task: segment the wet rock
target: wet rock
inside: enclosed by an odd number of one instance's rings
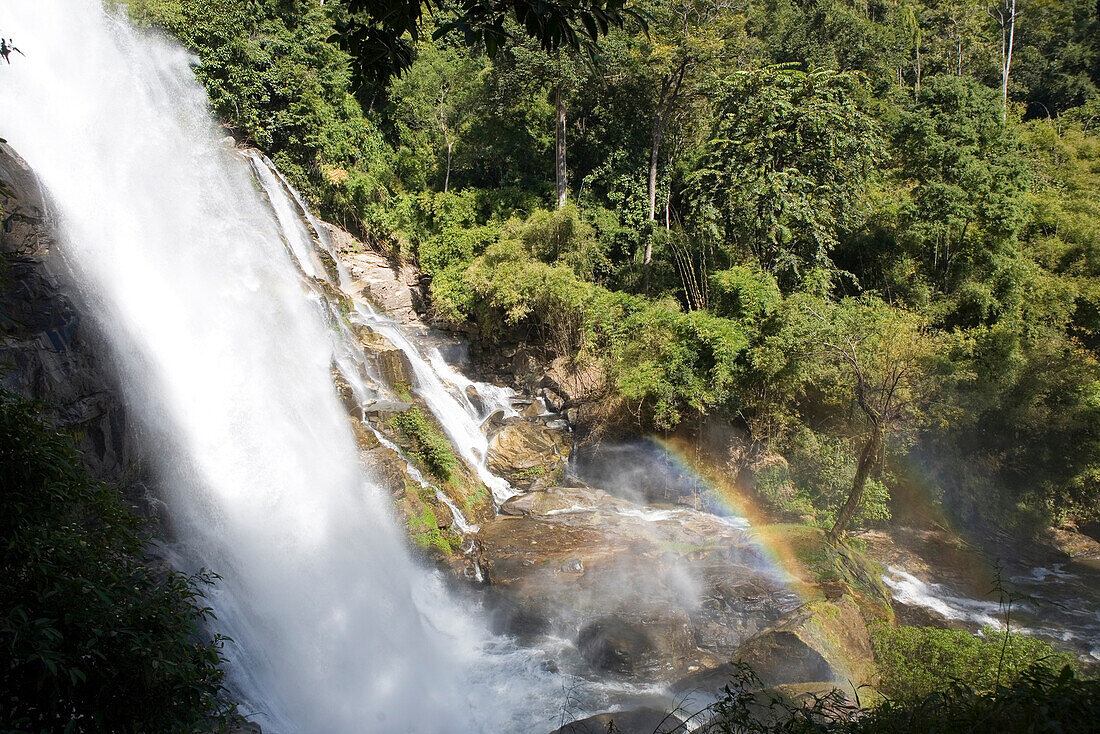
[[[390,388],[402,387],[407,390],[415,386],[415,374],[408,356],[383,336],[362,325],[356,325],[355,332],[366,354],[369,367],[383,384]]]
[[[465,395],[479,415],[485,413],[485,406],[480,394],[478,392],[474,385],[468,385],[465,389]]]
[[[551,429],[540,422],[523,422],[508,423],[493,434],[488,446],[488,466],[496,474],[503,477],[519,489],[533,489],[548,486],[557,480],[564,471],[572,444],[569,434],[563,431]]]
[[[373,418],[381,418],[391,415],[403,413],[413,407],[412,403],[408,402],[388,400],[372,400],[362,406],[363,413],[367,416]]]
[[[96,478],[119,486],[141,515],[152,515],[156,510],[149,500],[141,453],[133,434],[131,418],[121,397],[119,376],[94,325],[83,317],[70,295],[74,292],[55,250],[56,235],[41,185],[25,162],[8,146],[0,142],[0,178],[11,195],[0,193],[4,219],[0,239],[0,268],[6,271],[0,281],[0,374],[0,386],[22,396],[46,404],[45,419],[72,434],[88,468]]]
[[[664,660],[682,658],[695,647],[687,616],[665,616],[658,618],[632,621],[618,617],[606,617],[589,624],[580,630],[576,643],[579,651],[586,661],[597,671],[627,677],[641,677]]]
[[[652,508],[619,499],[601,490],[579,483],[570,487],[554,487],[511,498],[500,507],[500,515],[483,523],[478,534],[479,560],[497,594],[528,615],[553,621],[548,633],[574,640],[590,667],[632,679],[655,680],[718,664],[749,636],[774,622],[799,603],[770,570],[759,550],[742,533],[711,516],[680,508]]]
[[[618,712],[612,712],[599,714],[567,724],[550,734],[606,734],[613,731],[619,734],[682,734],[687,731],[682,720],[670,712],[657,708],[641,708]]]
[[[362,407],[356,399],[350,384],[336,365],[334,364],[331,371],[334,385],[338,396],[348,415],[355,419],[360,420],[363,418],[363,411]]]
[[[873,653],[867,628],[854,601],[848,598],[839,603],[820,601],[805,605],[789,613],[779,621],[745,641],[731,654],[729,659],[749,666],[765,687],[791,684],[820,684],[825,690],[852,680],[858,684],[870,682]],[[683,678],[672,687],[673,692],[679,695],[695,692],[718,694],[737,672],[736,663],[727,663]]]

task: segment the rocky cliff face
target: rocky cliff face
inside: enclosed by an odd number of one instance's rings
[[[148,482],[131,428],[129,415],[120,397],[117,374],[94,325],[82,315],[52,224],[49,204],[35,176],[24,161],[6,144],[0,144],[0,209],[4,217],[0,233],[0,384],[7,390],[43,403],[51,420],[74,435],[94,476],[123,488],[124,495],[144,514],[152,511]]]

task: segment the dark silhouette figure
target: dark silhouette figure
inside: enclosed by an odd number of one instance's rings
[[[13,44],[13,39],[6,39],[0,38],[0,56],[10,65],[10,61],[9,54],[14,51],[24,56],[26,55]]]

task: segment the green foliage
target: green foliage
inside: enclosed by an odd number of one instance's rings
[[[426,417],[419,408],[414,406],[402,413],[395,415],[389,420],[413,442],[410,452],[434,475],[445,480],[449,480],[458,467],[458,460],[449,441],[436,424]]]
[[[445,556],[450,556],[462,545],[462,536],[456,536],[438,527],[435,515],[431,508],[425,504],[423,511],[409,519],[406,526],[412,540],[417,546],[427,549],[433,549]]]
[[[829,255],[843,230],[855,227],[867,180],[882,151],[877,123],[859,105],[864,92],[857,75],[824,70],[808,73],[786,68],[773,67],[734,76],[718,103],[722,111],[704,157],[690,184],[694,205],[706,215],[711,211],[729,249],[735,257],[752,254],[765,270],[779,275],[788,288],[798,284],[807,270],[830,265]]]
[[[648,35],[618,3],[464,4],[281,0],[125,0],[133,16],[178,36],[203,62],[197,70],[219,115],[243,138],[262,146],[321,210],[402,258],[414,258],[430,277],[434,313],[450,322],[475,321],[485,341],[533,341],[591,378],[610,415],[648,429],[674,427],[703,413],[719,414],[744,429],[755,459],[784,453],[787,468],[758,476],[759,491],[784,513],[815,516],[819,525],[842,513],[845,484],[857,485],[863,453],[874,453],[855,521],[886,517],[891,473],[916,466],[950,506],[970,519],[1032,524],[1096,517],[1100,507],[1100,208],[1100,21],[1090,0],[1050,0],[1020,6],[1006,109],[1001,93],[1001,27],[981,5],[924,0],[860,5],[835,0],[729,3],[639,0],[634,7],[648,18]],[[556,104],[560,92],[565,114],[570,204],[553,212]],[[861,408],[858,371],[882,380],[900,366],[902,399]],[[857,371],[827,344],[856,346]],[[585,55],[567,49],[585,34],[600,39]],[[586,24],[607,9],[610,29]]]
[[[481,0],[452,5],[436,0],[340,0],[346,11],[339,26],[339,37],[342,45],[354,54],[354,66],[357,80],[368,83],[386,82],[391,75],[400,73],[411,65],[413,58],[411,43],[418,41],[425,14],[445,13],[449,16],[437,31],[439,35],[454,30],[461,31],[467,45],[482,44],[491,57],[512,38],[516,30],[532,38],[548,53],[563,47],[578,50],[583,40],[595,41],[613,26],[620,26],[626,17],[639,17],[631,10],[625,9],[625,0],[560,0],[553,2],[526,0]]]
[[[753,478],[753,489],[755,494],[765,508],[776,517],[787,519],[799,519],[806,516],[814,517],[815,509],[810,498],[797,488],[791,480],[790,467],[786,461],[770,461],[756,471]]]
[[[1001,630],[987,627],[979,637],[966,631],[924,627],[894,627],[879,623],[872,626],[872,637],[878,674],[877,690],[891,701],[915,703],[919,702],[951,682],[959,683],[980,694],[994,692],[1001,683],[1018,679],[1023,672],[1038,666],[1054,675],[1065,666],[1074,666],[1074,657],[1066,653],[1056,653],[1050,643],[1020,634],[1006,634]]]
[[[850,440],[815,433],[803,426],[785,443],[785,454],[791,466],[790,479],[798,495],[806,497],[813,508],[814,522],[821,527],[831,527],[851,488],[852,478],[856,471],[857,453]],[[890,516],[888,487],[879,479],[871,476],[868,480],[862,500],[852,518],[853,523],[860,525],[887,520]]]
[[[149,533],[115,490],[92,479],[69,439],[44,425],[34,405],[0,391],[0,596],[3,600],[0,623],[7,661],[0,672],[0,727],[7,731],[64,732],[186,732],[223,730],[236,721],[236,712],[222,692],[222,637],[206,635],[205,624],[212,614],[203,604],[203,588],[217,578],[206,571],[193,576],[153,568],[142,553]]]
[[[919,701],[888,701],[874,708],[864,708],[850,701],[845,692],[837,691],[802,702],[794,701],[779,692],[761,691],[762,685],[750,668],[741,665],[713,709],[715,717],[705,730],[709,734],[922,734],[929,732],[949,734],[1022,734],[1036,732],[1085,732],[1095,728],[1095,714],[1100,708],[1100,681],[1078,677],[1070,667],[1054,670],[1041,665],[1023,671],[1018,677],[989,691],[976,690],[964,684],[941,681],[933,694]]]
[[[770,273],[753,266],[737,265],[725,270],[712,273],[710,280],[710,308],[718,315],[754,324],[771,315],[781,303],[782,297],[777,283]]]

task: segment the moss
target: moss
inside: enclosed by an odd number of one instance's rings
[[[800,524],[778,524],[757,528],[756,533],[765,544],[787,552],[792,570],[810,585],[837,587],[844,593],[852,594],[866,619],[893,619],[889,593],[882,581],[883,568],[850,544],[828,542],[825,532],[819,528]]]
[[[513,478],[518,480],[535,478],[543,476],[546,474],[546,468],[540,465],[527,468],[513,474]]]
[[[402,401],[409,402],[413,402],[412,386],[407,382],[399,381],[392,384],[392,389],[394,392]]]
[[[447,494],[457,501],[464,514],[470,516],[478,513],[489,498],[489,490],[482,482],[473,477],[468,475],[466,471],[455,472],[447,484]]]
[[[413,516],[407,521],[406,525],[413,543],[422,548],[434,550],[448,557],[461,548],[462,540],[461,536],[449,530],[438,527],[438,521],[431,507],[425,505],[421,513]]]
[[[425,416],[419,407],[414,407],[388,419],[392,426],[406,435],[411,440],[410,453],[430,474],[447,481],[453,476],[459,465],[458,459],[453,450],[449,441],[435,423]]]

